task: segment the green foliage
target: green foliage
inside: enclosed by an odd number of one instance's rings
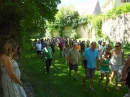
[[[50,29],[58,29],[61,37],[63,35],[63,31],[66,26],[70,26],[74,29],[76,29],[79,24],[86,23],[87,21],[87,19],[85,18],[79,18],[79,16],[78,12],[74,10],[73,6],[67,6],[69,7],[64,6],[62,7],[61,7],[55,16],[55,21],[52,23],[51,21],[49,25],[47,22],[47,28]]]
[[[87,18],[87,22],[90,23],[92,22],[93,16],[94,15],[88,15]]]
[[[114,8],[111,9],[113,10],[109,10],[105,15],[104,13],[105,17],[104,19],[115,18],[117,16],[115,12],[116,12],[116,9]]]
[[[63,31],[66,26],[70,26],[74,29],[76,29],[77,28],[79,24],[83,24],[87,23],[87,16],[85,17],[80,17],[77,11],[74,10],[73,6],[67,6],[69,7],[63,6],[62,8],[61,6],[61,10],[60,8],[58,12],[55,16],[55,21],[52,23],[51,21],[49,25],[47,22],[47,28],[50,29],[59,29],[60,36],[64,35],[63,34]]]
[[[79,17],[78,24],[86,24],[87,22],[87,17]]]
[[[92,24],[93,28],[95,29],[96,35],[97,37],[101,37],[103,36],[102,31],[102,25],[103,21],[107,19],[114,18],[119,15],[128,13],[129,11],[130,13],[130,4],[120,5],[117,9],[114,3],[114,5],[113,8],[106,13],[107,14],[93,15],[88,15],[83,17],[79,16],[78,12],[74,10],[73,6],[67,6],[69,7],[64,6],[61,8],[55,16],[55,21],[53,22],[49,22],[49,24],[47,24],[47,28],[50,29],[51,29],[51,31],[54,29],[59,29],[60,35],[63,35],[63,31],[66,26],[72,26],[73,29],[75,29],[79,26],[77,25],[84,24],[88,24],[88,23]]]
[[[44,33],[45,31],[45,21],[48,20],[54,20],[54,16],[58,10],[57,7],[57,6],[60,2],[60,0],[0,0],[0,48],[1,46],[0,51],[1,51],[3,43],[9,38],[12,38],[18,41],[19,42],[23,43],[26,39],[28,39],[33,35],[39,33],[41,35],[40,33]]]
[[[21,2],[18,0],[14,1],[16,0],[13,0],[13,2],[9,0],[0,0],[0,51],[2,51],[3,44],[4,44],[7,39],[13,38],[19,41],[21,41],[17,39],[21,39],[21,35],[18,34],[20,33],[18,33],[20,29],[20,23],[19,23],[22,18],[22,13],[23,11],[21,9],[22,2]]]
[[[102,25],[102,16],[100,15],[96,16],[94,16],[92,20],[92,22],[93,28],[94,28],[96,33],[95,34],[100,37],[102,37],[102,29],[101,31]]]
[[[54,16],[58,10],[57,8],[57,4],[61,3],[60,2],[60,0],[46,0],[48,1],[44,0],[45,1],[41,0],[30,0],[23,2],[25,3],[24,10],[24,17],[22,23],[21,21],[21,25],[24,25],[21,27],[24,27],[22,32],[26,35],[24,36],[28,36],[28,31],[31,34],[40,33],[44,33],[45,31],[45,21],[47,20],[49,21],[54,20]]]
[[[102,15],[104,15],[103,18],[105,19],[114,18],[119,15],[129,13],[130,11],[130,4],[129,3],[127,4],[122,4],[117,8],[114,7],[109,11],[105,14]]]
[[[124,47],[126,49],[130,49],[130,44],[127,40],[126,43]]]
[[[129,12],[130,12],[130,4],[126,4],[124,5],[120,5],[118,9],[117,7],[116,14],[120,15],[121,14],[125,14]]]
[[[102,24],[103,20],[110,19],[110,18],[114,18],[119,15],[128,13],[129,11],[130,13],[130,4],[122,4],[124,5],[120,5],[117,9],[115,6],[109,11],[105,14],[101,14],[96,16],[90,16],[88,17],[88,21],[92,20],[92,23],[94,28],[96,32],[96,34],[98,37],[102,37],[103,36],[102,31]],[[90,18],[92,19],[89,19]]]

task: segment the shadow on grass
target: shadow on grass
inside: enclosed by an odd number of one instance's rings
[[[114,86],[110,85],[109,84],[109,88],[110,92],[107,92],[104,87],[105,87],[105,78],[100,86],[97,82],[100,76],[100,71],[96,72],[94,79],[93,88],[94,86],[95,91],[91,91],[89,88],[89,80],[86,81],[87,85],[86,87],[83,87],[82,81],[84,76],[84,70],[81,65],[81,61],[79,64],[79,68],[77,78],[80,80],[76,81],[74,79],[74,74],[73,72],[71,76],[69,76],[68,71],[68,66],[65,62],[65,58],[63,57],[59,57],[59,51],[57,51],[56,49],[54,61],[53,59],[52,64],[50,71],[51,72],[50,74],[46,74],[45,63],[39,57],[38,59],[36,53],[33,52],[33,50],[26,50],[25,55],[24,53],[25,57],[24,60],[26,64],[24,66],[25,72],[28,78],[28,82],[29,80],[32,84],[34,88],[36,95],[36,97],[121,97],[127,92],[127,88],[122,86],[120,91],[116,91]]]

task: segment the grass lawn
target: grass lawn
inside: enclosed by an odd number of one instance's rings
[[[100,72],[98,71],[97,70],[95,76],[94,80],[94,84],[93,86],[95,90],[96,91],[91,91],[89,88],[89,82],[87,79],[87,86],[83,88],[82,81],[84,74],[84,70],[81,65],[81,63],[79,63],[78,78],[80,80],[76,81],[74,79],[73,73],[70,77],[68,74],[68,67],[65,61],[64,57],[59,57],[59,52],[60,51],[56,50],[55,55],[55,57],[52,63],[51,69],[51,73],[49,75],[45,73],[46,71],[45,67],[45,63],[39,58],[37,58],[37,56],[27,43],[25,43],[23,54],[24,58],[24,65],[22,66],[24,69],[24,73],[25,73],[27,77],[27,81],[29,81],[32,85],[33,86],[35,91],[36,97],[123,97],[127,92],[127,87],[121,87],[120,85],[120,89],[118,92],[113,85],[109,85],[109,90],[111,91],[107,92],[105,89],[105,78],[101,85],[100,86],[97,82],[100,76]],[[124,53],[127,54],[128,52],[128,51]]]

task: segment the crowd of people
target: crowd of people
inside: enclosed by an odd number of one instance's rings
[[[101,81],[104,80],[104,75],[106,78],[106,83],[105,88],[108,92],[109,90],[109,84],[115,85],[115,87],[116,90],[120,90],[119,86],[119,82],[122,82],[122,77],[121,80],[117,80],[119,79],[118,74],[119,76],[119,71],[120,67],[125,66],[125,64],[128,64],[124,58],[124,52],[122,48],[122,46],[120,42],[115,43],[114,47],[113,48],[112,44],[106,44],[106,42],[102,41],[98,41],[98,45],[96,42],[90,42],[89,40],[85,41],[77,41],[73,39],[67,38],[54,38],[50,39],[40,40],[35,40],[33,43],[36,48],[38,56],[39,58],[39,46],[37,46],[37,43],[41,42],[40,50],[40,54],[42,58],[44,58],[46,61],[46,67],[47,73],[50,73],[50,68],[51,64],[51,60],[54,58],[55,48],[56,46],[59,50],[59,56],[61,57],[65,57],[67,63],[69,67],[69,73],[70,77],[73,69],[74,71],[74,80],[78,81],[77,72],[78,74],[78,66],[80,61],[82,61],[82,65],[85,71],[85,75],[83,79],[83,85],[86,86],[86,79],[90,78],[90,89],[94,92],[93,83],[95,72],[97,70],[99,70],[101,75],[98,81],[97,80],[98,84],[101,84]],[[123,97],[130,97],[130,87],[129,89],[129,93],[125,96]],[[127,83],[129,86],[130,82],[129,77]],[[43,57],[44,55],[48,56],[47,58]],[[82,60],[80,60],[80,56],[82,56]],[[49,44],[50,48],[48,50],[48,46]],[[45,49],[47,49],[46,53],[45,50]],[[115,80],[115,84],[114,83],[114,78]],[[122,75],[122,72],[121,73]],[[109,76],[110,75],[112,76]],[[126,81],[126,78],[125,79]],[[124,83],[123,84],[124,86]]]
[[[90,42],[88,39],[85,43],[85,41],[77,41],[73,39],[67,38],[54,38],[50,39],[45,39],[37,40],[33,41],[31,45],[37,53],[38,58],[40,58],[45,62],[46,66],[46,73],[50,75],[50,68],[52,64],[52,60],[56,57],[55,54],[55,48],[57,47],[59,51],[59,57],[65,57],[65,61],[69,68],[69,72],[68,75],[71,76],[72,74],[72,70],[74,70],[74,80],[78,82],[77,72],[78,74],[78,67],[81,60],[82,62],[82,68],[83,66],[85,72],[85,76],[83,78],[83,85],[86,86],[86,80],[89,79],[90,81],[90,90],[94,91],[93,82],[95,78],[95,74],[96,70],[99,70],[101,75],[98,81],[96,82],[101,85],[101,81],[104,80],[104,76],[106,76],[106,83],[105,87],[106,91],[109,91],[109,84],[113,84],[114,86],[114,81],[113,81],[115,78],[115,88],[116,90],[120,90],[119,86],[119,82],[123,85],[121,86],[127,85],[128,87],[128,93],[123,97],[130,97],[130,55],[128,55],[127,59],[124,59],[124,52],[122,48],[122,46],[120,42],[115,43],[114,47],[110,44],[106,44],[106,42],[102,42],[100,41],[97,46],[97,42]],[[2,88],[4,93],[4,97],[26,97],[26,94],[23,88],[23,84],[20,78],[21,73],[20,72],[19,67],[16,61],[17,58],[20,54],[20,49],[17,44],[15,40],[9,40],[4,44],[3,48],[3,52],[0,53],[0,64],[2,72],[1,83],[2,81]],[[82,61],[81,58],[80,58],[82,55]],[[108,76],[111,75],[110,77]]]

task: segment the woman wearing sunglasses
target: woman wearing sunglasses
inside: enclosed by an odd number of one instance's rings
[[[115,48],[110,51],[111,52],[111,56],[110,65],[111,63],[110,68],[112,72],[110,79],[110,83],[114,84],[112,83],[114,82],[112,82],[114,77],[116,76],[117,78],[117,74],[119,67],[123,64],[124,56],[124,52],[121,48],[121,42],[120,44],[119,42],[115,44]],[[119,90],[118,83],[117,79],[115,80],[116,86],[116,90]]]

